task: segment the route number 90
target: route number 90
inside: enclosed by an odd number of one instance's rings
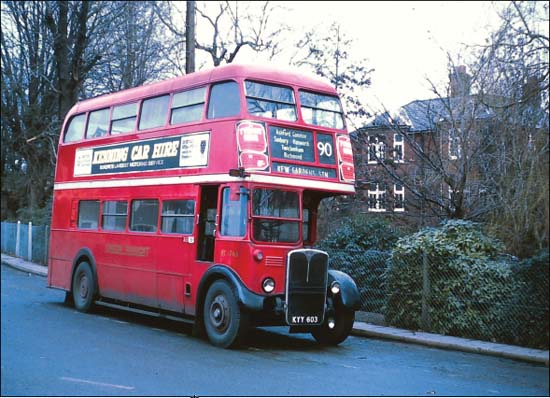
[[[317,146],[319,153],[319,155],[322,156],[332,157],[333,151],[333,150],[332,146],[330,142],[319,142],[318,141]]]

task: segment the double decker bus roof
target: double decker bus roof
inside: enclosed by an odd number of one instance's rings
[[[190,74],[140,86],[84,100],[74,105],[67,116],[103,108],[122,103],[163,94],[173,91],[201,86],[209,83],[237,78],[243,78],[302,87],[310,90],[332,95],[337,95],[336,90],[327,82],[317,77],[308,76],[294,71],[266,66],[259,66],[239,64],[230,64],[203,71],[194,72]]]

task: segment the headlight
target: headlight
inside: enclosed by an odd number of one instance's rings
[[[262,289],[265,291],[263,292],[269,293],[273,292],[275,288],[275,282],[272,278],[268,277],[269,278],[264,279],[262,283]]]
[[[335,281],[331,284],[330,289],[331,293],[334,295],[338,294],[340,291],[340,284],[338,282]]]

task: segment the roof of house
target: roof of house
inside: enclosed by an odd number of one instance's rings
[[[387,127],[397,125],[406,127],[411,132],[422,132],[433,131],[435,126],[442,121],[451,121],[458,118],[464,110],[475,111],[475,119],[483,119],[492,117],[494,113],[489,107],[476,100],[476,96],[470,95],[466,96],[448,97],[423,100],[415,100],[401,107],[395,112],[386,112],[376,115],[373,120],[363,128]]]

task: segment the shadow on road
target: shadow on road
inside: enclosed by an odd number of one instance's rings
[[[241,346],[236,349],[242,350],[253,350],[310,351],[321,351],[328,348],[319,345],[309,334],[288,334],[288,327],[253,327],[248,332]],[[142,326],[150,328],[155,328],[179,334],[184,334],[188,336],[192,336],[192,325],[186,322],[163,318],[150,315],[132,312],[100,305],[96,305],[88,315],[105,317],[114,320]],[[77,311],[72,304],[61,301],[52,301],[45,304],[63,311]],[[206,335],[202,337],[194,337],[199,341],[207,341]]]

